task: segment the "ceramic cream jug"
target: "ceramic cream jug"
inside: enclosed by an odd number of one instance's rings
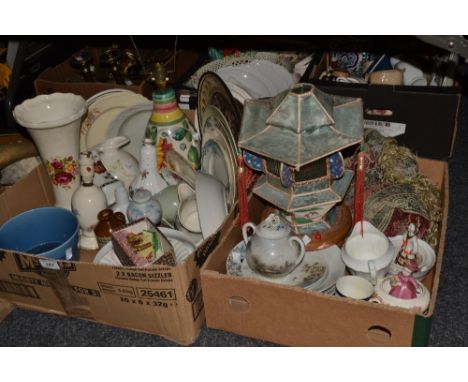
[[[108,139],[103,143],[97,147],[100,159],[109,174],[122,182],[127,190],[135,179],[139,173],[139,165],[137,160],[132,155],[121,148],[130,142],[129,138],[125,136],[117,136]]]
[[[391,241],[381,232],[369,222],[363,220],[362,225],[363,234],[361,236],[361,222],[356,223],[353,230],[342,248],[342,259],[352,274],[363,277],[371,281],[374,286],[377,282],[377,280],[383,278],[389,270],[394,254],[394,247]]]
[[[242,228],[243,239],[246,244],[246,259],[249,266],[252,270],[265,275],[274,276],[284,275],[289,273],[298,265],[302,262],[305,254],[305,248],[304,244],[300,238],[295,236],[290,236],[290,228],[283,223],[278,215],[271,214],[257,226],[249,222],[245,224]],[[253,235],[249,238],[247,232],[249,226],[253,231]]]

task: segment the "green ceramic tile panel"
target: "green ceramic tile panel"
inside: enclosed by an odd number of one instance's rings
[[[332,187],[333,191],[343,198],[353,178],[355,172],[348,170],[347,169],[341,178],[336,180],[332,183]]]
[[[322,190],[330,187],[330,182],[328,178],[323,178],[322,180],[313,182],[308,184],[300,184],[302,185],[297,184],[293,185],[294,192],[297,194],[308,193]]]

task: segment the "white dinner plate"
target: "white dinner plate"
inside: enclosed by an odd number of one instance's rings
[[[80,151],[87,151],[88,149],[104,142],[107,136],[107,132],[113,119],[123,110],[130,106],[145,102],[151,102],[142,95],[131,92],[111,92],[105,94],[98,98],[88,106],[88,114],[82,124],[80,132]]]
[[[122,148],[139,160],[140,155],[140,151],[145,134],[146,127],[151,116],[153,108],[152,102],[144,102],[126,108],[119,113],[112,121],[107,131],[107,138],[110,138],[118,136],[126,136],[130,138],[130,143]]]

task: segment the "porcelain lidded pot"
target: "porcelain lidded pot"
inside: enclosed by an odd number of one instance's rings
[[[122,149],[122,147],[130,142],[129,138],[125,136],[117,136],[108,139],[103,143],[97,147],[100,159],[109,174],[122,182],[127,190],[138,175],[139,173],[139,162],[131,154]]]
[[[283,223],[277,214],[271,214],[257,226],[249,222],[245,224],[242,228],[243,239],[246,244],[246,261],[251,269],[261,274],[269,276],[278,276],[288,274],[302,262],[305,254],[305,249],[304,244],[300,238],[295,236],[290,235],[291,228]],[[248,238],[247,229],[250,227],[253,231],[252,237]]]
[[[133,195],[132,200],[129,204],[127,211],[127,215],[130,222],[146,217],[155,225],[159,225],[161,221],[162,215],[162,209],[160,204],[157,200],[151,199],[151,194],[148,190],[144,189],[137,189]]]

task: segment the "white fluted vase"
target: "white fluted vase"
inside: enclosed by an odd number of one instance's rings
[[[25,101],[14,109],[13,114],[16,121],[28,130],[37,147],[52,183],[55,196],[55,205],[71,210],[71,199],[74,192],[80,185],[80,181],[78,161],[79,153],[79,136],[82,116],[86,113],[86,104],[84,99],[80,96],[69,93],[54,93],[50,95],[41,95]]]

